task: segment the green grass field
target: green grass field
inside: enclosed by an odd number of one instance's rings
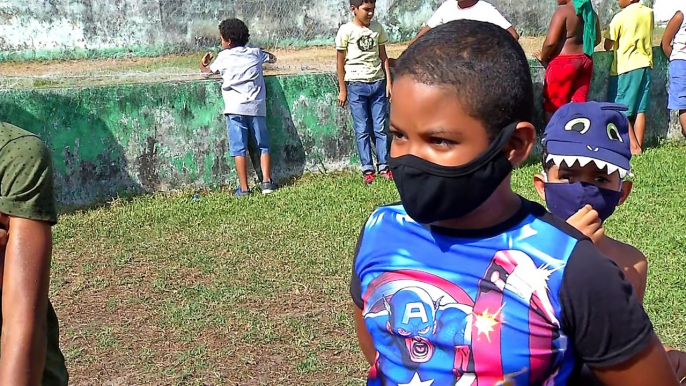
[[[62,216],[55,233],[52,298],[61,321],[63,346],[74,384],[176,384],[193,385],[242,384],[362,384],[365,370],[352,327],[348,286],[353,249],[361,226],[375,206],[399,199],[392,181],[363,186],[357,173],[306,177],[272,195],[237,199],[228,192],[211,192],[194,201],[191,194],[145,197],[111,203],[107,207]],[[686,203],[686,144],[665,144],[635,159],[635,187],[632,197],[607,224],[611,235],[635,245],[646,253],[651,264],[646,306],[663,342],[683,348],[686,341],[686,236],[684,219]],[[514,187],[525,196],[533,199],[532,175],[540,170],[538,164],[515,171]]]

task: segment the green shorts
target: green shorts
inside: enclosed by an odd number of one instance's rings
[[[630,117],[646,112],[648,107],[649,101],[650,77],[651,69],[647,67],[626,72],[617,76],[610,76],[608,92],[608,100],[620,104],[627,105],[628,111],[624,113]]]

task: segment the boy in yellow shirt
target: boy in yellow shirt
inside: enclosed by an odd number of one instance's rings
[[[640,154],[646,127],[646,112],[649,102],[650,74],[653,66],[652,37],[654,29],[654,15],[652,9],[643,5],[637,0],[618,0],[619,5],[622,9],[612,20],[609,29],[606,33],[604,47],[607,51],[614,50],[614,59],[611,70],[608,94],[608,101],[628,106],[626,114],[631,122],[630,131],[631,150],[632,154]]]
[[[385,48],[389,38],[382,25],[373,20],[376,0],[350,0],[350,8],[354,16],[352,21],[341,26],[335,40],[337,53],[337,71],[340,90],[338,100],[342,108],[347,102],[350,106],[357,147],[365,183],[370,184],[375,180],[375,170],[372,154],[372,141],[375,145],[378,173],[383,178],[392,179],[392,174],[388,166],[388,140],[387,136],[388,104],[391,83],[388,57]]]

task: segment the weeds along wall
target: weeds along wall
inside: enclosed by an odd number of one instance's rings
[[[58,202],[64,206],[80,206],[101,202],[120,195],[184,188],[201,188],[236,184],[235,170],[229,156],[225,120],[221,112],[223,105],[218,78],[204,81],[111,86],[83,88],[7,90],[0,93],[0,120],[12,123],[40,135],[52,151]],[[280,182],[307,172],[325,172],[358,166],[358,162],[349,112],[337,106],[337,89],[335,74],[308,74],[304,75],[266,77],[269,125],[274,175]],[[654,140],[678,133],[676,120],[670,121],[666,106],[667,61],[658,51],[651,89],[652,99],[648,116],[648,138]],[[598,53],[595,59],[595,73],[591,94],[592,99],[603,100],[606,93],[608,75],[612,56],[606,53]],[[537,105],[535,124],[539,130],[543,128],[541,104],[544,69],[536,62],[530,62]],[[258,166],[259,159],[253,159],[253,165]]]
[[[43,59],[56,59],[90,57],[117,57],[133,55],[158,55],[162,53],[196,50],[202,47],[218,46],[217,27],[220,20],[230,17],[237,17],[245,20],[251,30],[252,42],[264,46],[300,46],[318,44],[332,44],[338,27],[350,19],[349,0],[313,0],[306,2],[294,0],[205,0],[201,1],[179,0],[123,0],[102,2],[78,0],[29,1],[21,0],[7,0],[0,3],[0,60]],[[444,0],[377,0],[377,18],[387,29],[392,41],[406,41],[414,35]],[[522,35],[540,35],[546,32],[550,18],[558,4],[552,0],[538,1],[490,0],[504,14]],[[607,26],[612,16],[618,9],[617,0],[593,0],[603,26]],[[654,0],[643,0],[650,6]]]

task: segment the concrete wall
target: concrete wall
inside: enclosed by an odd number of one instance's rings
[[[108,199],[115,195],[190,187],[209,187],[235,183],[235,172],[229,156],[224,117],[220,114],[222,103],[218,80],[209,80],[183,83],[127,85],[74,89],[18,90],[0,92],[0,121],[10,122],[40,135],[53,152],[58,201],[63,205],[84,205]],[[337,86],[334,74],[267,77],[268,120],[272,149],[274,175],[279,180],[300,175],[306,171],[323,172],[358,165],[349,113],[337,106]],[[657,60],[651,89],[652,99],[647,136],[654,138],[667,137],[669,128],[666,106],[666,59],[656,53]],[[602,100],[605,96],[611,55],[603,53],[596,56],[596,70],[591,98]],[[530,62],[538,103],[540,107],[544,71],[538,63]],[[534,123],[541,130],[543,114],[539,107]]]
[[[223,0],[126,0],[106,1],[84,0],[53,0],[47,1],[5,0],[0,3],[0,60],[69,58],[129,55],[154,55],[218,45],[217,26],[220,20],[229,17],[243,18],[252,30],[253,43],[267,46],[286,45],[331,44],[339,25],[351,19],[346,0],[312,0],[306,4],[295,0],[253,0],[249,1]],[[393,41],[409,40],[415,34],[443,0],[377,0],[377,18],[388,30]],[[515,26],[522,33],[527,35],[544,33],[557,4],[554,0],[532,1],[510,0],[491,0]],[[618,8],[616,0],[593,0],[605,27]],[[653,0],[644,0],[651,5]]]

